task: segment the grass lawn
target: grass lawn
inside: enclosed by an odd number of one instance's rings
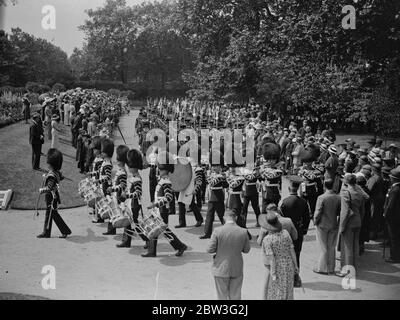
[[[0,158],[0,190],[12,189],[14,192],[10,207],[14,209],[35,209],[38,194],[38,190],[41,186],[43,172],[36,171],[32,170],[31,159],[31,147],[29,143],[29,125],[23,121],[0,129],[0,143],[1,147]],[[75,158],[75,150],[71,145],[71,138],[70,127],[62,125],[62,131],[60,135],[60,148],[64,155],[64,159],[62,171],[65,176],[73,181],[64,180],[61,185],[61,203],[60,208],[80,206],[84,204],[77,191],[78,182],[84,177],[79,172]],[[51,141],[47,139],[47,135],[45,131],[45,142],[42,151],[45,155],[50,147]],[[40,167],[47,170],[46,157],[42,155],[40,163]],[[44,208],[44,197],[42,194],[39,208]]]

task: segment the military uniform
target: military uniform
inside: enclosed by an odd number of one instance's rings
[[[309,206],[310,210],[310,214],[314,215],[317,200],[318,196],[318,182],[320,173],[311,166],[306,164],[301,167],[298,173],[299,176],[304,179],[300,186],[300,196],[306,200]]]
[[[52,221],[54,220],[62,235],[67,235],[71,234],[71,230],[66,224],[58,212],[58,206],[61,202],[59,192],[59,184],[62,178],[61,172],[57,171],[49,171],[44,178],[44,187],[39,190],[40,194],[45,194],[46,210],[43,233],[37,237],[50,238],[51,235]]]
[[[248,206],[250,202],[254,212],[256,216],[257,222],[258,225],[258,218],[260,214],[259,203],[259,194],[257,188],[257,182],[260,178],[260,174],[257,170],[253,170],[251,173],[244,175],[244,191],[243,196],[244,200],[243,203],[242,214],[245,220],[247,220]]]
[[[228,187],[228,184],[225,175],[220,173],[221,174],[213,174],[207,179],[208,181],[210,193],[205,224],[204,234],[205,238],[211,237],[215,215],[215,211],[223,225],[224,221],[223,217],[225,212],[224,202],[225,198],[224,189]]]
[[[168,218],[170,210],[169,208],[172,201],[174,201],[174,195],[172,189],[171,182],[168,176],[163,176],[165,177],[161,177],[157,185],[156,190],[155,204],[159,209],[160,215],[164,223],[168,225]],[[172,231],[167,227],[165,233],[168,241],[175,250],[181,251],[186,249],[186,245],[182,243]],[[149,252],[143,257],[152,257],[156,256],[157,239],[151,239],[149,242]]]
[[[112,176],[111,178],[112,172],[112,167],[113,169],[112,163],[108,160],[104,160],[101,166],[100,170],[100,174],[99,181],[101,185],[103,192],[104,196],[111,195],[109,191],[109,189],[112,185]],[[116,234],[116,229],[112,226],[111,222],[108,222],[107,234]]]
[[[271,203],[278,205],[281,198],[281,194],[280,192],[282,185],[282,177],[283,173],[280,169],[268,167],[262,167],[260,173],[260,180],[262,180],[263,198],[263,213],[266,213],[266,207]]]

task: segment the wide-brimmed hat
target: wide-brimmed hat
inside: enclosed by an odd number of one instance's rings
[[[52,120],[56,121],[61,118],[58,116],[60,115],[54,114],[51,119]]]
[[[278,214],[273,211],[267,211],[267,214],[261,214],[259,218],[259,223],[261,227],[265,229],[269,232],[280,232],[282,229],[282,224],[280,223]]]

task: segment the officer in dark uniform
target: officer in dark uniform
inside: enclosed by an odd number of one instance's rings
[[[308,204],[306,200],[298,196],[298,190],[300,185],[303,181],[301,177],[297,176],[289,177],[290,182],[289,191],[290,195],[286,198],[282,200],[280,207],[283,216],[291,219],[296,228],[298,235],[297,240],[293,241],[294,246],[294,250],[296,255],[298,266],[300,269],[300,252],[301,252],[304,235],[306,235],[308,231],[308,226],[310,222],[310,212]]]

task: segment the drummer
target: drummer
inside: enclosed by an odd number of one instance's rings
[[[172,156],[167,152],[163,151],[158,154],[157,164],[160,174],[160,178],[156,188],[155,202],[147,208],[149,209],[158,208],[162,219],[168,226],[168,219],[170,203],[175,200],[170,179],[169,174],[174,172],[174,166]],[[175,255],[179,257],[187,250],[187,246],[179,240],[175,234],[168,228],[165,231],[168,240],[172,247],[177,251]],[[142,257],[156,257],[157,238],[149,241],[148,251],[146,254],[142,254]]]
[[[136,232],[142,239],[146,243],[145,248],[146,250],[148,246],[148,238],[144,235],[142,233],[138,227],[137,228],[139,214],[142,209],[141,205],[142,191],[142,179],[139,170],[143,170],[143,158],[141,152],[135,149],[133,149],[128,152],[126,157],[127,161],[127,165],[132,176],[128,180],[128,186],[126,196],[125,194],[126,199],[132,199],[131,202],[132,219],[135,227],[134,228]],[[122,241],[121,243],[116,246],[119,248],[129,248],[131,244],[132,237],[130,236],[132,233],[132,227],[130,226],[125,228]]]
[[[92,171],[88,174],[96,180],[99,180],[100,176],[100,169],[102,165],[103,161],[103,159],[101,155],[101,138],[100,136],[96,136],[92,138],[92,139],[90,147],[93,151],[94,159],[92,165]],[[96,208],[93,208],[93,217],[92,222],[95,223],[103,223],[104,221],[98,214]]]
[[[101,154],[104,159],[100,169],[100,176],[99,181],[101,184],[103,190],[104,196],[110,195],[109,188],[112,184],[112,180],[111,176],[113,167],[111,159],[114,153],[114,144],[112,140],[106,138],[101,141]],[[117,230],[113,227],[111,222],[108,223],[108,228],[107,232],[103,233],[103,235],[115,235]]]

